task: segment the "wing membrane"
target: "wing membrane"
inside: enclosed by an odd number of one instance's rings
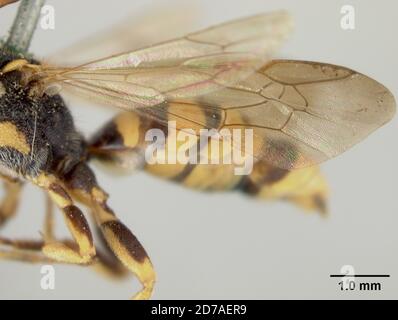
[[[194,99],[176,100],[150,108],[137,110],[165,124],[168,120],[177,121],[177,128],[192,128],[197,131],[202,128],[217,129],[230,128],[253,129],[254,139],[253,156],[257,159],[264,159],[275,166],[287,169],[307,167],[319,163],[336,156],[360,141],[373,131],[391,119],[395,112],[395,102],[393,96],[384,86],[364,75],[343,67],[313,62],[281,60],[277,60],[259,70],[243,81]]]
[[[280,12],[236,21],[155,46],[101,60],[72,69],[45,69],[46,76],[42,81],[52,83],[57,82],[91,99],[129,110],[133,110],[164,125],[170,120],[176,120],[177,129],[192,128],[197,131],[202,128],[213,129],[253,129],[254,138],[253,155],[256,159],[263,159],[273,165],[284,169],[301,168],[316,164],[342,153],[392,118],[395,111],[395,102],[393,96],[384,86],[364,75],[343,67],[313,62],[282,60],[269,61],[264,57],[275,49],[289,29],[288,16]]]
[[[177,122],[177,129],[192,128],[197,132],[203,128],[220,130],[224,128],[235,129],[253,129],[254,138],[253,155],[256,159],[264,159],[275,166],[287,169],[307,167],[322,162],[343,152],[364,138],[373,131],[391,119],[395,112],[395,102],[393,96],[384,86],[364,75],[343,67],[320,63],[301,61],[275,60],[240,82],[227,86],[220,86],[219,90],[200,96],[189,99],[172,99],[152,107],[135,109],[140,113],[164,124],[171,120]],[[110,97],[110,103],[123,106],[124,102]]]
[[[307,167],[322,162],[343,152],[366,137],[370,133],[390,120],[395,112],[395,102],[393,96],[384,86],[364,75],[343,67],[313,62],[281,60],[276,60],[236,84],[220,85],[218,89],[196,97],[173,98],[169,97],[166,102],[155,90],[147,92],[143,97],[133,96],[137,101],[130,102],[131,96],[120,93],[138,90],[131,83],[123,82],[113,90],[111,82],[104,82],[108,89],[106,96],[103,91],[103,85],[96,87],[90,81],[90,88],[76,82],[70,85],[76,90],[80,88],[86,95],[89,90],[106,103],[128,109],[131,103],[147,105],[147,108],[136,108],[135,111],[164,124],[171,120],[177,121],[177,129],[191,128],[197,131],[202,128],[222,130],[223,128],[236,129],[253,129],[254,141],[253,156],[257,159],[264,159],[275,166],[287,169]]]
[[[53,83],[65,84],[66,88],[76,87],[81,94],[94,93],[93,98],[99,96],[114,96],[118,91],[118,99],[128,101],[123,107],[128,110],[154,105],[171,99],[197,96],[213,91],[218,90],[227,84],[236,82],[254,72],[270,59],[271,54],[278,48],[291,29],[291,23],[289,15],[285,12],[268,13],[223,24],[203,31],[190,34],[185,37],[157,45],[95,61],[75,68],[61,68],[43,67],[43,73],[47,76],[41,81],[47,85]],[[135,90],[125,90],[129,88]]]

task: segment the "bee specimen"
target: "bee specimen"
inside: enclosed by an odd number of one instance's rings
[[[108,195],[98,183],[88,162],[95,159],[123,167],[133,164],[153,174],[202,190],[237,190],[267,198],[283,198],[309,209],[325,210],[326,185],[316,165],[345,151],[392,118],[395,111],[395,102],[392,95],[384,86],[364,75],[344,67],[315,62],[271,59],[291,29],[291,20],[286,12],[274,12],[233,21],[153,46],[112,56],[75,67],[62,67],[41,63],[5,43],[0,50],[0,172],[6,187],[6,193],[0,214],[0,221],[5,223],[15,212],[22,183],[27,181],[43,189],[62,212],[74,241],[58,241],[52,233],[51,214],[47,216],[46,228],[41,241],[23,241],[1,238],[0,243],[11,250],[0,252],[0,257],[31,262],[55,262],[85,265],[96,264],[116,273],[120,271],[120,265],[108,262],[97,250],[86,218],[75,203],[80,202],[89,208],[108,247],[124,267],[136,275],[144,288],[133,297],[137,299],[150,299],[156,279],[152,264],[143,247],[133,234],[119,219],[107,204]],[[234,165],[171,164],[147,163],[143,156],[148,143],[145,138],[146,132],[154,127],[167,132],[169,121],[174,121],[176,130],[193,129],[196,134],[201,129],[245,128],[253,130],[254,143],[253,154],[255,161],[253,171],[247,176],[234,175]],[[89,139],[84,138],[75,127],[72,117],[59,92],[60,88],[99,103],[125,109]],[[166,138],[164,149],[171,148]]]

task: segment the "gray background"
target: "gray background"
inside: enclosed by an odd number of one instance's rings
[[[331,187],[330,215],[326,220],[315,214],[307,214],[287,203],[271,203],[252,200],[236,193],[211,195],[194,192],[141,173],[121,178],[114,178],[98,170],[98,179],[111,194],[111,206],[144,244],[157,270],[158,280],[154,297],[159,299],[252,298],[256,299],[271,298],[398,298],[398,239],[397,168],[397,116],[393,121],[347,152],[322,166]],[[176,29],[176,36],[195,27],[202,27],[237,17],[281,8],[288,9],[295,18],[295,32],[283,48],[280,57],[320,61],[344,65],[371,76],[385,85],[398,97],[397,60],[398,47],[394,31],[398,30],[396,15],[398,7],[394,1],[266,1],[262,0],[226,1],[203,0],[196,6],[200,9],[194,23]],[[133,277],[120,282],[112,282],[99,276],[90,269],[71,266],[56,266],[56,288],[52,292],[40,289],[40,266],[0,261],[0,298],[33,298],[46,299],[69,298],[91,298],[112,299],[129,297],[138,289],[138,282]],[[87,1],[47,1],[56,8],[56,29],[52,31],[38,30],[31,48],[39,57],[48,56],[60,49],[115,23],[130,13],[137,19],[163,5],[177,6],[175,1]],[[24,192],[24,202],[18,216],[1,231],[3,235],[14,237],[38,237],[43,215],[42,193],[34,187],[28,186]],[[389,273],[391,278],[383,280],[383,291],[374,293],[358,292],[341,292],[337,284],[341,280],[328,278],[330,273],[339,273],[341,265],[352,264],[358,273]],[[79,102],[71,106],[78,126],[86,133],[92,132],[112,112],[87,106]],[[356,7],[356,31],[345,31],[340,28],[340,7],[346,3]],[[0,10],[0,34],[5,35],[15,14],[16,4]],[[59,235],[67,235],[64,225],[60,220],[57,230]],[[166,15],[162,18],[172,24],[175,20]],[[156,25],[158,18],[151,21]],[[131,39],[133,47],[136,39]]]

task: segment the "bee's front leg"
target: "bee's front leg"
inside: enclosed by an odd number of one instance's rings
[[[51,175],[42,174],[31,180],[37,185],[47,191],[52,200],[60,209],[63,213],[66,223],[75,241],[74,245],[68,245],[62,242],[50,241],[43,246],[42,251],[45,256],[59,262],[78,264],[88,264],[92,262],[96,254],[95,247],[93,243],[93,238],[87,221],[80,209],[74,205],[73,201],[67,190],[62,186],[62,182],[58,181],[58,179]]]
[[[108,246],[119,260],[126,268],[137,276],[143,287],[141,291],[132,298],[135,299],[150,299],[156,279],[156,275],[151,262],[145,250],[138,240],[128,228],[117,218],[115,214],[109,207],[107,203],[107,195],[98,185],[92,170],[84,163],[80,163],[64,180],[66,185],[73,195],[88,206],[93,212],[96,221]]]
[[[56,240],[54,233],[54,219],[53,215],[54,207],[53,202],[49,195],[46,192],[46,207],[45,218],[43,226],[43,239],[13,239],[2,237],[0,237],[0,246],[11,248],[7,250],[0,250],[0,259],[14,260],[32,263],[57,263],[61,262],[53,259],[42,254],[44,247],[50,243],[59,242],[68,247],[73,247],[76,245],[70,240]],[[126,270],[112,254],[114,253],[105,253],[100,250],[96,249],[97,255],[95,261],[92,265],[93,268],[113,278],[119,278],[127,274]],[[11,197],[6,197],[3,202],[7,202],[12,203],[11,199],[16,199],[14,192]],[[21,186],[21,184],[11,185],[12,187]],[[10,204],[2,207],[15,207]],[[6,189],[7,195],[12,189]],[[103,235],[100,235],[100,239],[102,239]],[[2,211],[6,213],[10,211]]]
[[[39,253],[45,245],[45,241],[41,240],[21,239],[12,239],[0,237],[0,246],[8,247],[12,250],[0,250],[0,259],[14,260],[32,263],[54,263],[55,261]],[[0,225],[5,222],[15,214],[19,203],[21,190],[23,185],[19,180],[10,179],[6,177],[2,177],[4,181],[5,191],[5,195],[3,200],[0,205]],[[46,201],[46,217],[44,225],[44,238],[47,240],[53,239],[52,234],[52,201]],[[46,200],[50,200],[48,196]]]

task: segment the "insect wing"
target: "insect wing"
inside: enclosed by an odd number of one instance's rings
[[[200,32],[192,33],[182,38],[139,50],[118,55],[86,64],[76,68],[58,68],[44,67],[43,72],[48,75],[42,79],[43,84],[60,83],[76,93],[129,110],[151,106],[173,99],[198,96],[212,91],[219,90],[224,86],[236,82],[252,73],[269,60],[271,55],[280,45],[291,29],[291,23],[289,15],[284,12],[276,12],[247,18],[220,25]]]
[[[263,56],[275,50],[290,29],[289,18],[284,12],[277,12],[236,21],[215,27],[155,46],[101,60],[73,69],[46,69],[47,77],[42,81],[58,82],[83,95],[104,103],[137,112],[164,124],[169,120],[177,120],[177,128],[252,129],[254,138],[252,154],[256,160],[263,159],[273,165],[284,169],[303,168],[322,162],[343,152],[364,138],[370,133],[391,119],[396,110],[393,96],[384,86],[364,75],[343,67],[315,62],[280,60],[270,62]]]
[[[395,100],[390,91],[378,82],[364,75],[343,67],[314,62],[283,60],[275,60],[244,80],[194,99],[186,99],[172,102],[145,109],[138,109],[152,118],[166,124],[168,120],[176,121],[178,129],[193,128],[196,132],[201,128],[214,128],[220,131],[225,128],[230,129],[253,129],[253,138],[252,156],[258,160],[263,159],[274,166],[286,169],[303,168],[317,164],[340,154],[359,142],[375,130],[390,120],[395,113]],[[241,145],[240,150],[244,150],[245,145]]]

